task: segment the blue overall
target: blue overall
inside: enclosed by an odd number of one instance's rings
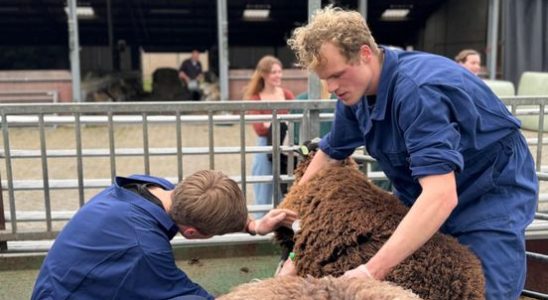
[[[203,288],[193,282],[176,266],[170,241],[178,233],[178,227],[161,207],[133,192],[120,187],[128,183],[154,183],[167,190],[172,190],[175,186],[164,179],[142,175],[136,175],[126,178],[117,176],[115,184],[101,192],[84,205],[66,225],[58,236],[44,261],[34,287],[32,299],[198,299],[214,299]]]
[[[411,207],[422,191],[418,179],[425,176],[455,172],[458,196],[458,204],[440,230],[455,237],[463,244],[468,245],[481,260],[486,280],[486,298],[491,299],[517,299],[524,285],[526,272],[525,243],[524,232],[526,227],[533,219],[537,200],[538,184],[533,161],[525,140],[519,131],[520,122],[512,116],[504,105],[478,77],[444,57],[424,53],[396,51],[384,48],[385,57],[376,96],[363,97],[358,103],[350,107],[338,102],[332,131],[320,142],[321,149],[334,159],[342,159],[351,155],[355,148],[365,144],[368,153],[376,159],[392,183],[400,200]]]

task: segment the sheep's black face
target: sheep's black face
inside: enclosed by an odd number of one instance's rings
[[[275,230],[275,238],[280,246],[282,250],[281,259],[284,260],[288,258],[290,252],[293,251],[294,245],[295,245],[294,240],[294,232],[290,229],[285,227],[281,227]]]
[[[316,152],[316,150],[305,155],[302,155],[302,159],[297,166],[297,167],[294,171],[294,176],[295,178],[293,182],[298,183],[304,174]]]

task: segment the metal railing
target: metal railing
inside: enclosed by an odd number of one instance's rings
[[[52,231],[52,220],[60,220],[58,215],[70,216],[70,212],[58,212],[51,209],[51,191],[72,189],[78,191],[78,203],[80,207],[85,201],[85,189],[104,188],[111,184],[118,174],[116,161],[125,157],[143,157],[143,173],[150,174],[152,157],[173,156],[177,159],[177,177],[167,177],[173,182],[179,182],[183,177],[185,165],[182,158],[189,156],[208,155],[208,168],[215,169],[215,157],[228,154],[240,155],[240,176],[233,176],[241,185],[245,194],[249,184],[273,182],[274,186],[292,181],[292,175],[279,173],[279,153],[296,149],[294,145],[281,146],[279,139],[280,122],[289,122],[288,140],[293,141],[293,122],[301,122],[303,126],[304,140],[318,135],[320,120],[331,120],[332,114],[319,113],[322,109],[334,108],[334,101],[245,102],[231,101],[232,102],[190,103],[160,102],[148,103],[105,103],[18,105],[5,105],[0,107],[3,147],[0,151],[0,157],[5,161],[5,171],[0,173],[2,190],[7,196],[10,210],[8,215],[0,214],[0,227],[5,220],[10,224],[11,232],[0,231],[0,241],[51,238],[57,233]],[[17,191],[42,191],[44,200],[46,232],[17,232],[18,221],[39,221],[38,212],[18,216],[16,195]],[[541,97],[513,97],[504,99],[515,115],[534,115],[543,110],[548,99]],[[247,125],[251,123],[273,121],[273,146],[251,146],[246,139],[246,132],[250,130]],[[246,154],[273,153],[273,176],[248,176]],[[141,126],[142,147],[119,147],[113,128],[123,124]],[[74,148],[48,147],[46,130],[58,126],[70,126],[74,128]],[[12,147],[10,143],[10,132],[22,128],[32,127],[38,131],[39,146],[34,149]],[[176,145],[171,147],[159,147],[149,142],[149,126],[160,124],[174,127]],[[82,129],[87,126],[106,126],[108,134],[108,145],[100,148],[87,148],[82,143]],[[205,138],[207,146],[183,147],[181,128],[193,124],[208,125]],[[13,174],[13,162],[26,159],[40,159],[42,179],[15,178]],[[83,159],[92,157],[108,158],[109,178],[85,178]],[[57,158],[74,159],[76,172],[74,178],[64,179],[52,178],[48,169],[51,160]],[[529,144],[535,148],[537,169],[540,181],[548,180],[548,173],[544,173],[548,166],[542,166],[542,146],[548,142],[543,140],[543,114],[539,119],[539,130],[535,138],[528,138]],[[239,140],[230,145],[216,146],[213,127],[218,125],[239,125]],[[250,110],[272,110],[272,115],[251,115]],[[383,172],[372,172],[367,175],[372,179],[384,178]],[[288,110],[304,110],[305,114],[278,114]],[[272,206],[250,206],[251,211],[266,210]],[[539,198],[542,204],[548,199],[548,193],[540,193]],[[274,200],[279,198],[279,189],[274,189]],[[364,156],[369,163],[374,160],[368,156]],[[528,106],[524,110],[519,106]]]
[[[296,121],[304,123],[304,136],[311,136],[320,130],[312,124],[318,124],[320,119],[333,118],[324,114],[320,115],[320,110],[334,107],[334,103],[325,101],[251,102],[232,102],[190,103],[161,102],[147,103],[105,103],[11,105],[0,106],[3,148],[0,152],[0,158],[4,160],[5,168],[1,174],[1,187],[9,205],[9,213],[4,217],[3,200],[0,204],[0,241],[39,239],[51,239],[59,232],[53,228],[52,223],[71,216],[71,212],[52,210],[52,192],[59,190],[77,190],[78,207],[85,203],[85,190],[108,187],[114,180],[115,176],[128,174],[119,174],[120,160],[126,157],[139,157],[143,159],[142,173],[151,174],[152,157],[176,157],[176,176],[166,178],[173,182],[178,182],[185,176],[183,158],[189,156],[207,156],[208,168],[215,169],[216,157],[227,154],[240,155],[240,176],[231,176],[242,185],[242,189],[246,194],[248,184],[272,182],[275,187],[284,182],[291,182],[292,178],[289,174],[280,174],[279,163],[279,151],[290,151],[296,147],[280,145],[279,138],[273,138],[273,146],[252,146],[246,139],[248,124],[259,122],[273,122],[273,137],[279,137],[280,123],[286,121],[292,125]],[[25,201],[16,192],[37,191],[42,193],[44,208],[42,214],[46,230],[25,232],[18,230],[19,223],[25,221],[40,222],[40,213],[35,211],[25,214],[17,210],[18,203]],[[273,153],[273,175],[261,176],[248,175],[246,154]],[[140,127],[142,143],[140,147],[118,147],[115,127],[129,124]],[[107,144],[99,148],[87,148],[82,141],[82,129],[91,126],[107,128]],[[171,138],[175,141],[175,146],[161,147],[150,143],[149,126],[160,125],[171,128],[175,133]],[[208,127],[203,137],[204,146],[183,147],[182,127],[197,124]],[[89,178],[85,176],[84,162],[85,158],[104,158],[108,160],[109,177],[104,178]],[[224,146],[217,146],[213,128],[218,125],[239,125],[239,139],[232,144]],[[19,161],[35,159],[40,166],[41,178],[30,179],[14,177],[14,164]],[[48,131],[59,126],[74,128],[71,141],[66,141],[71,147],[53,147],[48,144]],[[34,148],[13,146],[10,137],[15,130],[37,130],[38,145]],[[54,178],[50,171],[54,159],[71,159],[75,172],[73,178]],[[267,211],[272,205],[252,206],[249,211]],[[248,113],[255,110],[272,110],[272,115],[256,115]],[[305,114],[278,114],[288,110],[304,110]],[[274,189],[274,200],[279,198],[279,189]],[[9,230],[5,230],[4,221],[8,222]],[[288,137],[292,139],[291,129]]]
[[[0,103],[33,103],[38,102],[53,103],[57,103],[59,98],[59,94],[57,90],[46,90],[42,91],[38,90],[26,90],[24,91],[0,91]]]
[[[335,101],[316,101],[258,102],[231,101],[227,102],[203,102],[105,103],[0,105],[0,120],[2,124],[2,146],[0,158],[5,164],[0,170],[1,188],[0,197],[7,196],[9,211],[4,212],[4,200],[0,198],[0,250],[6,250],[8,241],[19,241],[45,239],[53,239],[59,231],[52,226],[55,222],[68,220],[78,208],[85,203],[87,190],[100,189],[109,186],[117,175],[129,175],[119,172],[120,160],[133,157],[142,158],[142,173],[151,174],[152,160],[158,157],[175,157],[176,170],[168,180],[178,182],[188,175],[186,169],[191,169],[185,159],[189,157],[207,156],[207,167],[215,170],[217,158],[226,155],[236,155],[240,158],[239,174],[231,177],[239,183],[247,197],[247,185],[259,183],[272,183],[277,188],[282,183],[292,183],[291,169],[285,174],[281,174],[279,154],[284,151],[289,153],[297,147],[292,144],[282,145],[279,139],[280,121],[289,123],[288,140],[293,141],[293,128],[295,121],[302,124],[302,141],[319,135],[319,122],[333,119],[333,114],[320,113],[323,109],[333,109]],[[538,116],[538,131],[532,137],[530,133],[527,139],[535,158],[537,171],[542,185],[548,179],[548,166],[542,166],[543,148],[548,142],[544,137],[544,113],[548,97],[513,97],[502,99],[516,116]],[[253,176],[248,173],[248,154],[272,153],[273,165],[273,175]],[[271,122],[273,131],[273,146],[254,146],[247,136],[251,130],[249,124],[258,122]],[[141,146],[120,146],[117,141],[116,127],[126,125],[139,126]],[[73,190],[77,192],[75,210],[56,210],[52,208],[53,191]],[[103,147],[87,147],[83,141],[83,129],[96,127],[105,128],[108,136]],[[38,160],[41,177],[32,179],[14,176],[15,165],[21,160]],[[84,161],[90,158],[107,159],[108,176],[99,178],[88,178]],[[35,129],[38,142],[35,148],[15,146],[11,138],[15,131]],[[152,141],[149,131],[152,126],[164,126],[174,132],[172,146],[157,145]],[[202,146],[186,146],[182,130],[193,125],[205,126]],[[52,161],[56,159],[70,160],[74,171],[74,178],[55,178],[52,174]],[[529,236],[535,238],[547,238],[548,224],[544,213],[538,213],[534,224],[528,230]],[[26,200],[24,195],[28,192],[41,192],[43,209],[20,211],[16,208]],[[48,143],[48,137],[52,130],[57,130],[62,127],[71,128],[72,135],[66,144],[71,146],[57,145],[53,146]],[[233,126],[232,130],[238,131],[237,138],[227,145],[218,145],[214,129],[219,126]],[[25,231],[18,229],[22,223],[41,223],[45,223],[45,230]],[[278,203],[270,205],[249,205],[250,212],[265,211]],[[385,178],[383,172],[368,172],[370,179]],[[256,115],[249,112],[258,110],[272,110],[272,115]],[[541,206],[548,202],[548,194],[541,192],[539,196]],[[370,156],[357,154],[357,158],[370,162],[374,161]],[[528,253],[532,258],[545,260],[546,256]],[[278,199],[280,190],[275,187],[273,199]],[[289,110],[304,113],[281,114]]]

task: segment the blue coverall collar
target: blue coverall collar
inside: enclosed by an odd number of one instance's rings
[[[121,177],[117,176],[115,180],[115,193],[120,196],[118,199],[129,199],[126,197],[122,197],[122,195],[129,195],[126,193],[130,193],[136,196],[130,198],[133,204],[149,212],[158,222],[164,229],[170,240],[176,235],[179,230],[177,225],[169,216],[166,211],[161,208],[157,205],[134,193],[121,187],[130,182],[140,182],[144,183],[147,182],[154,183],[159,185],[163,188],[168,190],[171,189],[170,187],[157,180],[151,177],[150,180],[144,180],[143,178]]]
[[[388,48],[383,46],[378,46],[384,53],[384,59],[380,76],[377,92],[375,106],[371,113],[371,120],[384,120],[386,113],[387,106],[388,100],[388,91],[390,84],[391,78],[397,66],[398,57],[396,53]]]

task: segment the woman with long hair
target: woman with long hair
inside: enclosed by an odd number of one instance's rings
[[[282,77],[282,64],[277,58],[267,55],[260,59],[250,81],[244,91],[244,99],[256,101],[281,101],[290,100],[295,98],[292,92],[286,89],[281,87]],[[272,163],[268,158],[267,153],[259,153],[254,156],[252,171],[252,175],[272,175]],[[272,203],[273,187],[272,183],[259,183],[254,185],[254,195],[256,204],[268,204]],[[270,133],[269,129],[270,122],[253,123],[253,128],[258,137],[257,142],[258,146],[267,146],[267,138]],[[252,114],[272,114],[272,110],[257,110],[249,112]],[[285,114],[289,111],[279,110],[278,114]]]

